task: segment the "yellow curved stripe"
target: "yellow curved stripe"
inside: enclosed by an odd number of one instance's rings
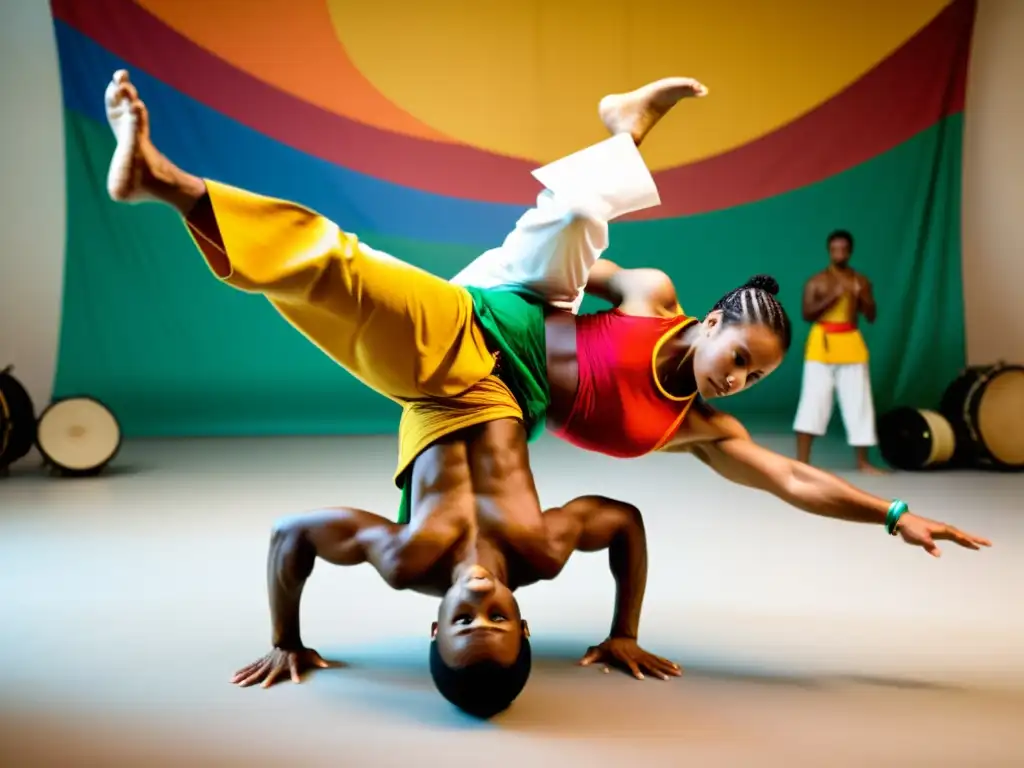
[[[710,98],[682,106],[645,145],[645,156],[653,169],[673,166],[716,154],[753,140],[807,112],[852,83],[925,25],[946,5],[946,0],[735,0],[712,3],[705,0],[433,0],[378,0],[368,3],[326,0],[335,29],[353,63],[387,98],[427,124],[466,143],[502,153],[548,161],[604,137],[596,115],[596,103],[605,92],[625,90],[668,74],[699,77],[711,90]]]
[[[416,137],[446,142],[446,136],[413,117],[391,102],[366,81],[353,65],[339,43],[323,0],[134,0],[138,4],[184,37],[253,77],[326,110],[373,126]]]

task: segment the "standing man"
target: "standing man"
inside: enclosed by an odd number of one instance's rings
[[[860,315],[872,324],[876,316],[876,306],[870,281],[849,266],[854,244],[853,236],[846,230],[835,230],[826,239],[831,264],[826,269],[811,277],[805,285],[802,310],[804,319],[812,324],[805,350],[805,362],[800,399],[794,425],[797,436],[797,459],[809,464],[813,437],[825,435],[832,415],[834,399],[837,395],[849,445],[854,447],[859,471],[870,473],[881,473],[869,462],[868,449],[877,443],[874,409],[869,370],[869,352],[857,324]]]

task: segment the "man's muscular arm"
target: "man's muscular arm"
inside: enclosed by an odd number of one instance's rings
[[[371,513],[352,509],[333,509],[292,518],[277,524],[272,535],[267,564],[267,581],[272,620],[272,651],[238,671],[232,679],[233,683],[246,687],[259,683],[266,688],[278,680],[288,678],[297,684],[305,669],[330,666],[316,651],[304,647],[300,630],[300,606],[303,589],[317,558],[339,565],[353,565],[370,562],[390,586],[400,589],[411,586],[433,563],[439,551],[427,538],[410,536],[408,526],[399,526]]]
[[[575,550],[592,551],[608,549],[610,568],[616,584],[615,610],[608,638],[603,642],[588,649],[580,663],[585,666],[591,664],[614,665],[629,671],[636,679],[644,679],[645,673],[664,680],[682,674],[679,665],[646,651],[637,644],[640,615],[647,581],[647,556],[646,535],[641,514],[634,506],[602,497],[590,496],[576,499],[560,509],[547,512],[544,517],[548,533],[549,558],[555,567],[552,575],[562,568]]]
[[[843,293],[842,286],[836,281],[829,281],[820,275],[810,279],[805,286],[802,304],[802,316],[806,322],[815,322],[830,308],[839,300]]]
[[[862,275],[857,275],[858,282],[857,301],[858,308],[861,313],[869,323],[874,323],[876,318],[877,310],[875,299],[873,295],[873,287],[870,281]]]
[[[615,607],[610,636],[636,639],[647,578],[647,554],[646,535],[642,517],[638,509],[628,504],[597,496],[587,496],[576,499],[559,509],[545,512],[544,519],[548,534],[548,550],[556,574],[563,567],[574,551],[593,552],[607,549],[609,553],[609,566],[616,585]]]
[[[424,558],[416,553],[406,539],[407,529],[374,514],[360,510],[343,508],[322,511],[287,519],[275,525],[271,538],[267,564],[267,582],[273,629],[272,642],[275,647],[287,650],[302,649],[299,615],[302,592],[318,558],[339,566],[352,566],[367,562],[373,565],[386,583],[397,589],[406,588],[416,572],[424,568]]]

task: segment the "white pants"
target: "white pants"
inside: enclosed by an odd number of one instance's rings
[[[807,360],[804,365],[801,393],[793,428],[796,432],[819,436],[825,435],[832,416],[834,401],[837,395],[848,441],[851,446],[864,447],[874,446],[877,442],[874,409],[868,364],[831,365]]]
[[[620,134],[535,170],[533,174],[546,188],[538,197],[536,206],[523,215],[501,245],[482,254],[452,279],[451,283],[482,288],[523,288],[554,307],[577,313],[590,270],[608,246],[608,222],[619,216],[661,204],[655,182],[629,134]]]

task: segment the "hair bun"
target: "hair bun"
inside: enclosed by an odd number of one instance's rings
[[[774,296],[778,294],[780,288],[779,284],[775,278],[769,275],[763,274],[756,275],[751,278],[744,284],[743,288],[751,288],[763,290]]]

